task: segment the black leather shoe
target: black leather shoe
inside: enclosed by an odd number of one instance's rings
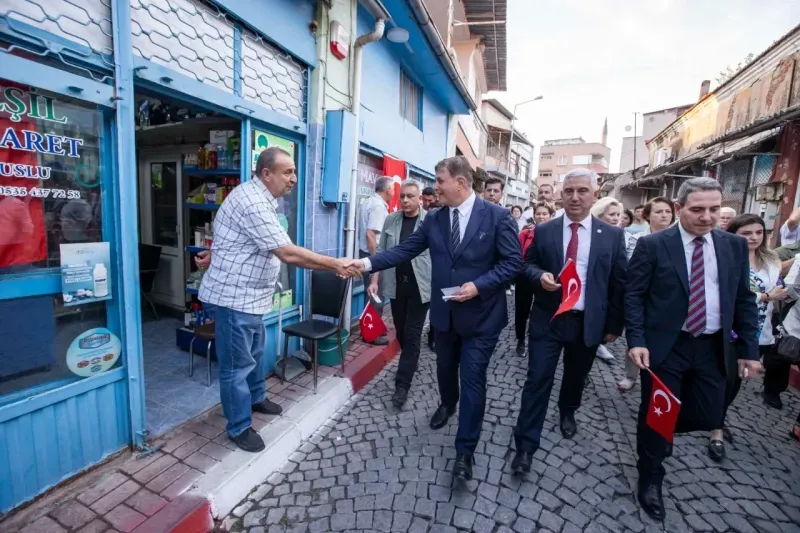
[[[430,428],[436,430],[441,428],[446,425],[450,417],[454,414],[455,409],[449,408],[442,404],[437,408],[430,421]]]
[[[532,459],[533,454],[528,452],[517,451],[511,465],[512,470],[514,475],[526,474],[531,471]]]
[[[663,521],[665,517],[665,511],[663,503],[662,492],[660,484],[652,483],[648,483],[640,484],[638,492],[638,500],[643,510],[654,520]]]
[[[763,400],[766,405],[775,409],[781,410],[783,406],[782,401],[779,395],[764,392],[762,396],[763,396]]]
[[[403,386],[396,386],[394,394],[392,398],[392,403],[396,409],[401,409],[407,401],[408,393],[408,388]]]
[[[518,341],[516,348],[516,355],[521,357],[525,355],[525,342],[523,341]]]
[[[280,415],[282,412],[282,408],[280,405],[273,402],[267,399],[263,401],[252,405],[252,411],[257,412],[264,414],[271,415]]]
[[[247,428],[244,432],[234,437],[229,436],[229,439],[235,443],[242,450],[253,453],[261,451],[265,449],[265,445],[261,437],[251,428]]]
[[[452,474],[454,479],[461,479],[465,481],[469,481],[473,478],[472,467],[474,463],[474,459],[472,455],[461,454],[457,454],[453,468]]]
[[[726,451],[724,443],[722,440],[710,440],[708,447],[708,454],[710,458],[716,462],[722,462],[726,455]]]
[[[371,342],[368,342],[364,341],[365,343],[374,345],[379,346],[387,346],[389,343],[388,339],[384,336],[378,338]]]
[[[577,432],[577,426],[574,417],[574,413],[569,413],[561,415],[560,425],[560,429],[563,437],[569,439],[573,438]]]

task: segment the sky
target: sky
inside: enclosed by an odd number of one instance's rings
[[[618,170],[622,136],[633,136],[624,128],[633,126],[634,112],[647,112],[697,102],[702,80],[709,79],[713,90],[720,71],[743,60],[748,53],[759,54],[800,22],[800,0],[508,0],[507,32],[508,46],[507,93],[492,93],[512,111],[516,103],[542,95],[542,100],[519,106],[517,114],[517,125],[536,146],[536,162],[539,147],[545,139],[582,137],[588,142],[600,142],[604,118],[608,118],[608,144],[611,149],[610,171]]]

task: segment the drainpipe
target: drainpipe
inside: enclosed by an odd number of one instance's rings
[[[362,68],[362,57],[363,47],[368,44],[380,40],[383,36],[385,28],[385,22],[384,18],[378,18],[372,31],[357,38],[354,46],[353,65],[353,81],[352,112],[354,116],[354,154],[347,213],[346,236],[346,253],[348,258],[356,258],[355,231],[356,212],[358,201],[357,197],[358,187],[358,165],[360,129],[360,123],[359,119],[360,111]],[[345,305],[344,328],[350,331],[352,309],[352,283],[349,283]]]

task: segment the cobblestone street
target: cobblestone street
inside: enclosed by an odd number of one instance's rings
[[[663,525],[649,520],[635,503],[635,414],[639,401],[639,388],[620,394],[616,385],[625,370],[621,359],[625,346],[620,340],[611,348],[619,355],[612,365],[596,361],[577,418],[579,429],[574,440],[563,440],[557,427],[558,413],[554,405],[560,382],[556,379],[541,448],[537,453],[533,471],[524,479],[509,476],[513,432],[527,360],[514,355],[512,324],[504,331],[489,368],[488,401],[481,442],[476,452],[475,481],[450,489],[457,416],[439,432],[429,429],[429,417],[438,404],[433,354],[425,350],[405,409],[398,414],[390,404],[396,362],[392,364],[295,453],[281,471],[264,482],[221,524],[228,531],[266,532],[387,531],[420,532],[621,532],[625,531],[712,532],[800,532],[800,446],[787,435],[800,406],[800,400],[794,392],[784,394],[784,410],[778,411],[765,407],[758,396],[761,381],[744,384],[727,420],[734,439],[725,462],[717,465],[706,456],[706,435],[676,438],[675,455],[668,461],[664,492],[668,515]]]

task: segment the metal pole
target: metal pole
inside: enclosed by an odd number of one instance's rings
[[[634,150],[633,157],[634,155],[633,170],[633,176],[635,180],[635,171],[637,167],[637,146],[638,142],[637,133],[637,114],[638,113],[634,112]]]
[[[447,29],[446,44],[447,52],[449,53],[451,47],[452,39],[452,31],[454,23],[454,0],[448,0],[448,18]]]

